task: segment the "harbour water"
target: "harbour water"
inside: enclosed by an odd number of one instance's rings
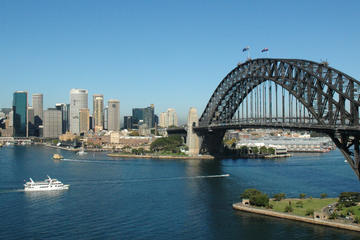
[[[0,239],[287,239],[360,239],[360,234],[353,232],[235,211],[232,208],[232,203],[239,201],[241,192],[247,188],[256,188],[271,195],[280,192],[285,192],[288,197],[297,197],[301,192],[318,198],[321,193],[326,193],[332,198],[344,191],[360,191],[360,183],[338,150],[321,154],[301,154],[290,158],[271,160],[266,159],[208,160],[166,160],[134,159],[114,160],[103,153],[90,153],[81,157],[72,152],[38,146],[10,146],[0,148]],[[60,180],[66,184],[70,184],[70,189],[66,191],[52,192],[26,193],[22,191],[24,181],[31,177],[35,180],[43,180],[47,174]],[[60,153],[65,159],[61,161],[51,159],[54,153]]]

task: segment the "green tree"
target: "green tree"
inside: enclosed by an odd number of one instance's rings
[[[305,215],[308,216],[313,216],[314,214],[314,209],[306,209]]]
[[[306,194],[304,193],[300,193],[299,196],[300,199],[304,199],[306,196]]]
[[[161,138],[156,139],[155,141],[151,143],[150,148],[151,151],[154,152],[166,152],[179,153],[181,148],[183,145],[183,139],[178,135],[172,135],[172,136]]]
[[[250,199],[250,197],[258,194],[262,194],[260,193],[262,192],[256,189],[247,189],[241,194],[241,198],[244,199]]]
[[[290,205],[286,205],[288,206],[285,206],[284,212],[293,212],[293,207]]]
[[[248,154],[248,147],[246,146],[241,146],[240,148],[240,152],[243,154]]]
[[[275,154],[275,149],[273,148],[268,148],[268,154],[273,154],[271,155]]]
[[[347,207],[355,206],[359,201],[360,203],[360,193],[356,192],[342,192],[339,197],[339,204],[344,206]]]
[[[275,200],[275,201],[279,201],[283,199],[285,199],[286,195],[285,193],[276,193],[278,194],[274,194],[273,197]]]
[[[135,130],[133,132],[132,130],[129,134],[129,136],[139,136],[139,132]]]
[[[321,193],[320,196],[321,199],[323,199],[327,197],[328,195],[325,193]]]
[[[250,148],[252,153],[254,154],[258,154],[259,152],[259,151],[258,147],[252,147]]]
[[[265,146],[261,146],[263,147],[260,147],[260,154],[267,154],[268,152],[266,147]]]
[[[252,195],[249,200],[251,205],[259,206],[261,207],[265,207],[269,205],[269,198],[266,194],[262,193],[257,193],[259,194]]]

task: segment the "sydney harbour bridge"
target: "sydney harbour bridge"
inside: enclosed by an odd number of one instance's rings
[[[234,68],[220,83],[212,95],[199,119],[196,116],[196,112],[189,115],[188,128],[168,129],[168,134],[183,133],[187,132],[190,151],[195,154],[200,152],[215,155],[221,154],[222,142],[226,130],[250,128],[271,128],[314,131],[327,134],[332,140],[342,153],[355,173],[360,179],[359,150],[360,129],[359,122],[360,90],[360,82],[346,74],[329,66],[326,62],[318,63],[313,61],[297,59],[280,59],[263,58],[246,61]],[[200,139],[196,143],[196,138]]]

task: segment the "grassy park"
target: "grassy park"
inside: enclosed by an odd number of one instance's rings
[[[317,198],[307,198],[305,199],[283,199],[279,201],[274,200],[270,200],[269,203],[273,210],[279,212],[285,212],[285,209],[290,207],[287,206],[291,206],[292,210],[291,213],[300,216],[307,216],[311,215],[315,211],[319,211],[330,204],[336,203],[338,200],[338,198],[323,198],[325,199]]]

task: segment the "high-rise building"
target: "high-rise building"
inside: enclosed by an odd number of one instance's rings
[[[13,136],[16,137],[28,137],[28,126],[27,128],[28,123],[27,118],[28,118],[27,114],[28,96],[27,92],[25,91],[16,91],[13,95]]]
[[[8,115],[9,123],[9,127],[11,127],[11,129],[14,125],[14,114],[12,113],[15,113],[11,110]]]
[[[62,133],[67,133],[65,132],[69,131],[69,104],[61,103],[57,103],[56,105],[56,109],[60,111],[61,111],[62,127]]]
[[[108,130],[108,107],[105,107],[104,110],[104,129],[107,130]]]
[[[32,94],[32,106],[34,110],[34,120],[35,128],[39,128],[37,127],[43,124],[43,94],[39,93],[35,93],[37,94]]]
[[[155,121],[154,106],[152,103],[149,107],[143,108],[133,108],[132,113],[133,121],[133,125],[136,129],[139,125],[139,122],[142,120],[143,123],[148,124],[146,125],[150,128],[153,128],[155,125]]]
[[[33,107],[29,106],[28,107],[28,135],[31,136],[35,136],[35,128],[34,115],[34,111]]]
[[[167,112],[160,113],[160,121],[159,126],[165,128],[173,126],[178,126],[178,120],[177,115],[175,109],[171,108],[170,107],[167,111]]]
[[[102,94],[97,94],[93,95],[93,111],[94,125],[95,131],[100,131],[103,129],[104,125],[104,99]]]
[[[79,114],[80,132],[81,133],[85,133],[89,131],[90,127],[90,114],[89,109],[85,108],[84,109],[80,109]]]
[[[178,118],[176,112],[174,108],[170,108],[167,110],[168,126],[168,127],[173,126],[178,126]]]
[[[117,100],[109,100],[108,103],[108,130],[117,131],[121,130],[120,129],[120,102]]]
[[[70,132],[71,132],[75,134],[79,134],[80,132],[80,124],[79,117],[80,109],[88,109],[88,91],[84,89],[71,89],[70,94]]]
[[[161,114],[160,112],[159,121],[159,127],[166,128],[168,125],[168,121],[167,114],[166,112],[162,112]]]
[[[133,127],[132,122],[133,124],[133,121],[132,116],[124,116],[124,129],[132,129]]]
[[[62,114],[61,110],[57,110],[56,108],[48,108],[48,109],[44,111],[43,131],[43,137],[48,138],[58,138],[62,133]]]

